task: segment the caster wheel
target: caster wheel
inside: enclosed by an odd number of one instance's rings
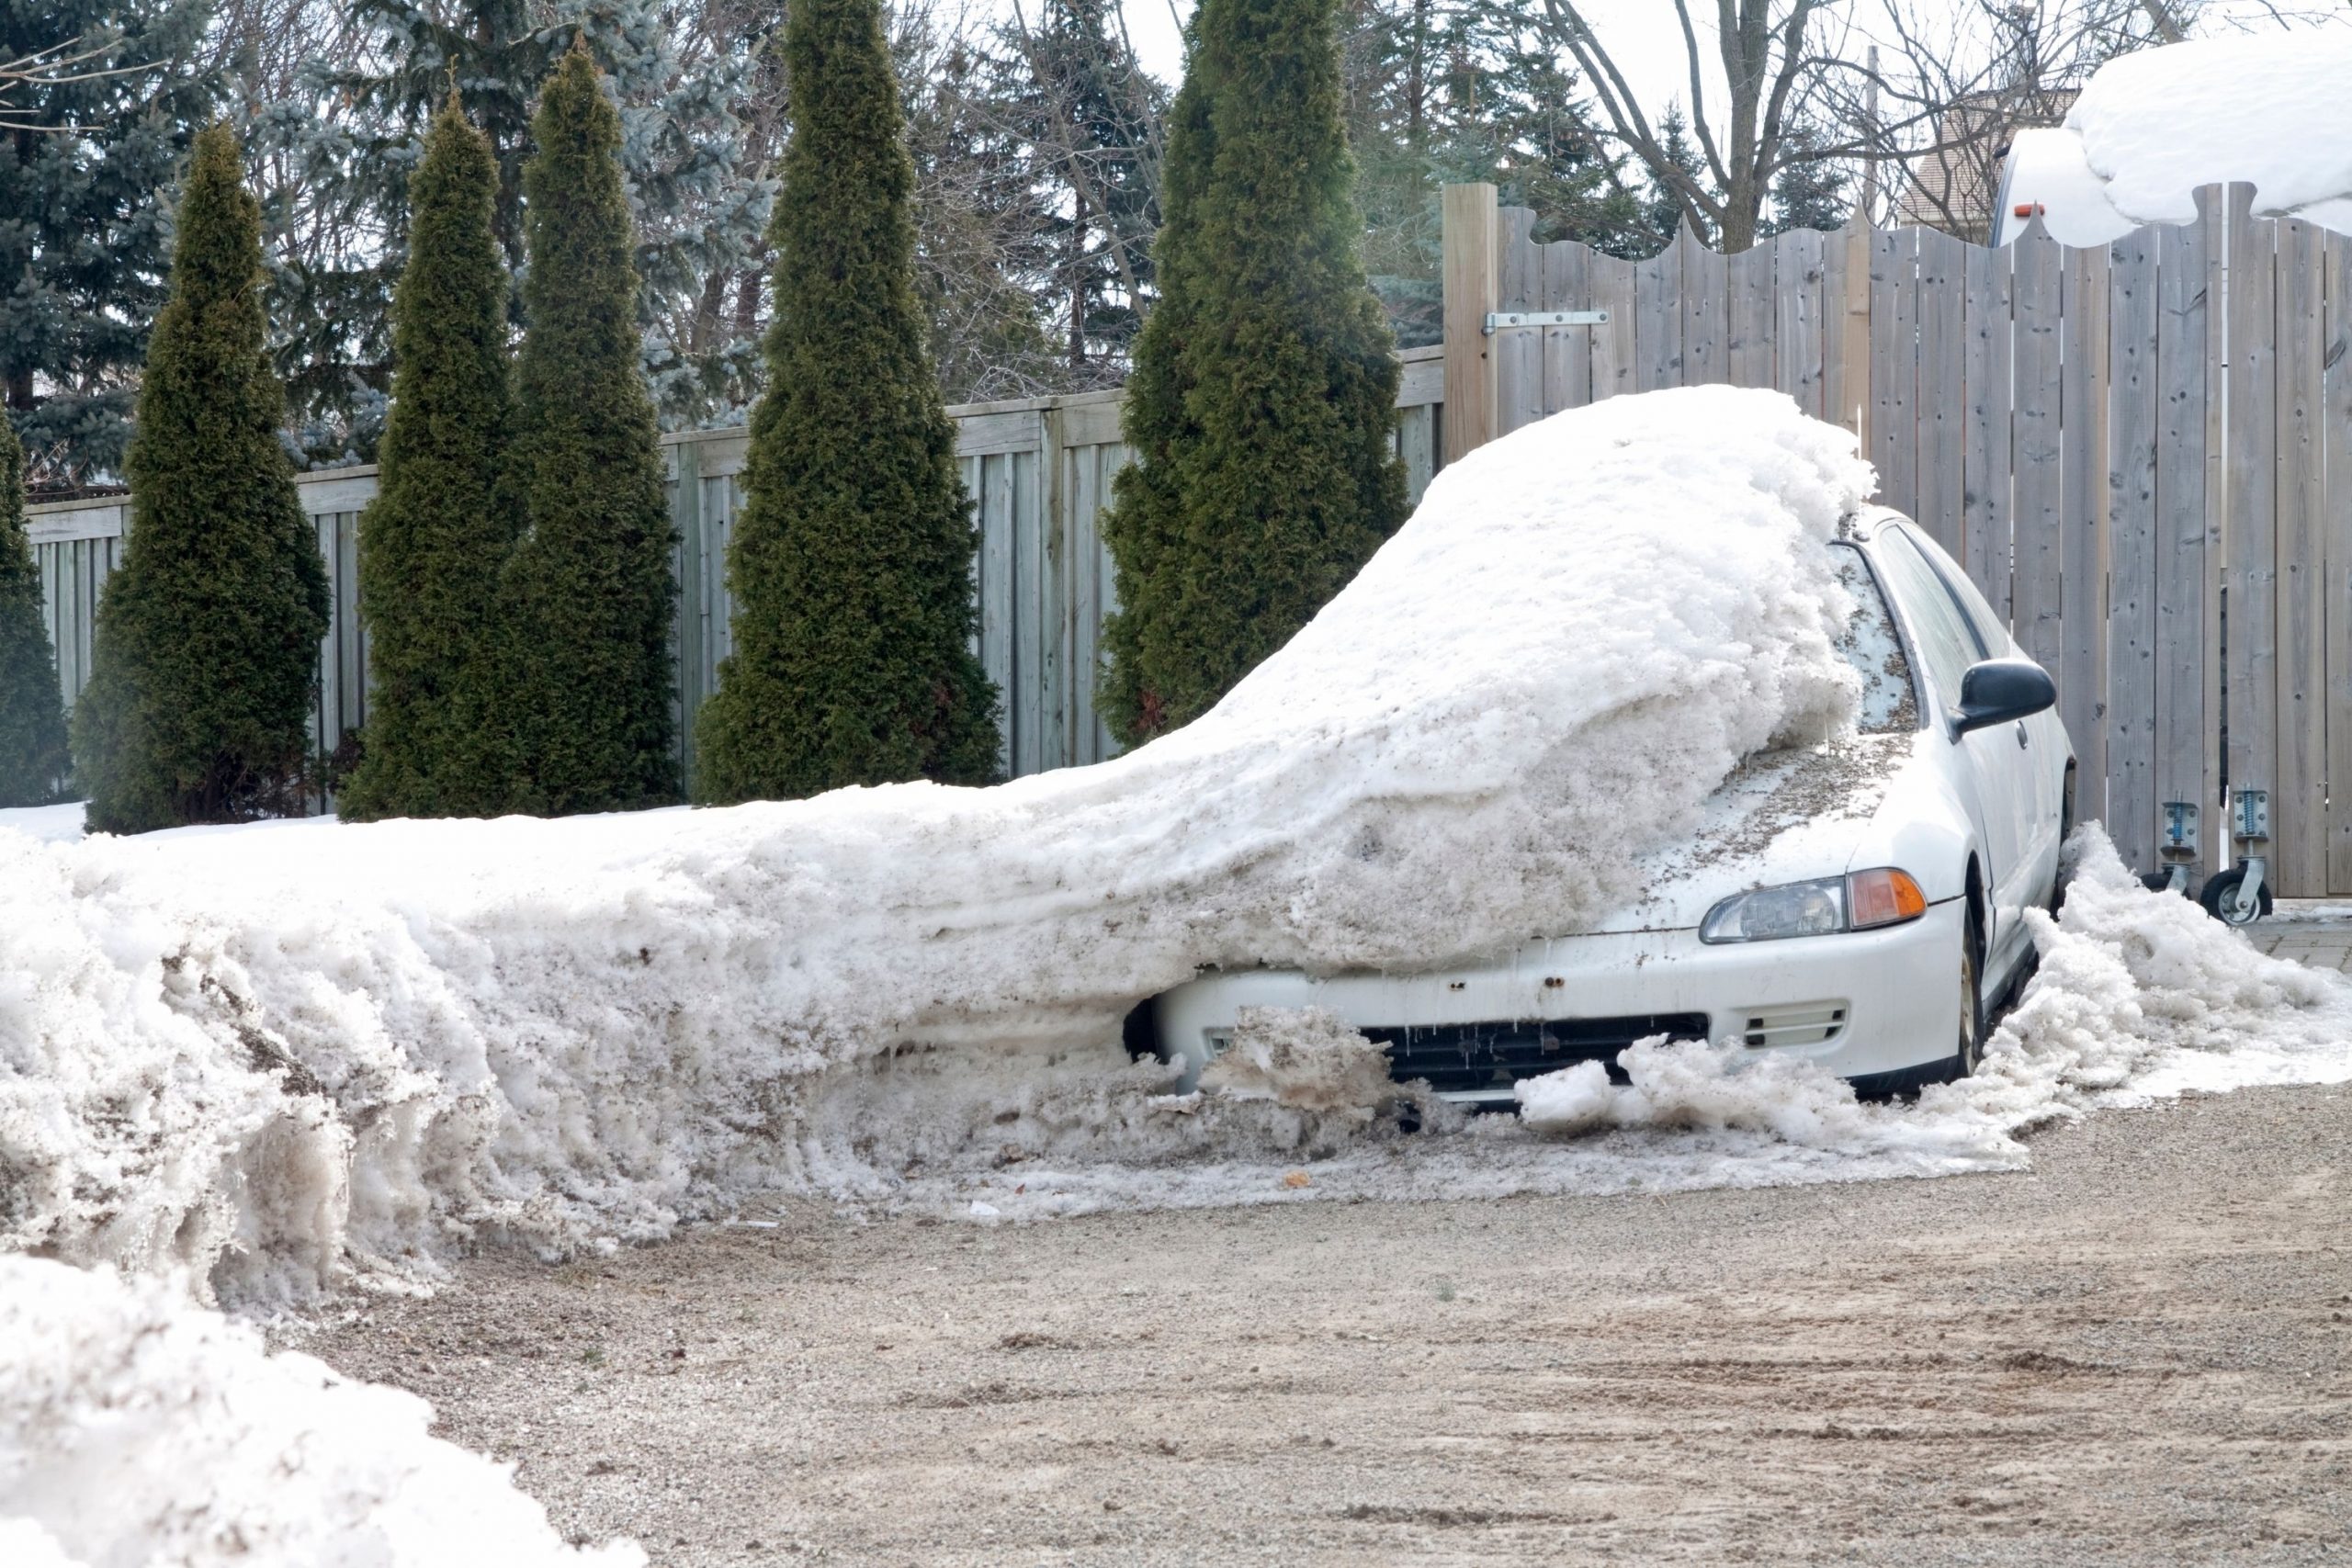
[[[2244,879],[2243,869],[2233,868],[2209,878],[2199,895],[2199,901],[2208,913],[2227,924],[2242,926],[2272,913],[2274,906],[2272,890],[2267,879],[2258,890],[2258,908],[2249,913],[2236,908],[2235,895]]]

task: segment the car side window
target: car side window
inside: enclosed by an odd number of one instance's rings
[[[1898,529],[1883,529],[1878,536],[1875,555],[1939,702],[1947,706],[1958,704],[1962,677],[1968,667],[1986,657],[1974,627],[1970,625],[1941,577],[1913,543]]]
[[[1931,545],[1922,544],[1917,536],[1904,530],[1907,541],[1928,558],[1971,622],[1985,658],[2006,657],[2010,644],[2007,628],[1965,570],[1948,554]]]

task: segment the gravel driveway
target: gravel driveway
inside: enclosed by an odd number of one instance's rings
[[[701,1229],[666,1246],[560,1268],[486,1257],[434,1301],[379,1301],[366,1317],[300,1337],[335,1365],[431,1397],[452,1438],[522,1463],[520,1481],[576,1536],[637,1535],[659,1563],[1318,1563],[1507,1562],[2342,1562],[2352,1549],[2352,1230],[2346,1222],[2352,1091],[2267,1089],[2098,1119],[2038,1138],[2032,1174],[1796,1189],[1434,1204],[1326,1204],[1088,1218],[1012,1228],[910,1218],[860,1223],[807,1205],[769,1229]]]

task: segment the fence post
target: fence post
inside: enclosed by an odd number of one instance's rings
[[[1442,191],[1442,309],[1444,341],[1444,457],[1450,464],[1496,436],[1499,390],[1494,339],[1485,333],[1485,316],[1498,309],[1499,280],[1498,191],[1491,183],[1447,184]]]
[[[690,439],[667,445],[674,476],[671,502],[677,594],[673,647],[678,669],[678,749],[681,791],[688,799],[693,797],[696,761],[695,720],[701,703],[709,695],[706,677],[705,624],[702,608],[707,570],[701,516],[701,454],[699,442]]]

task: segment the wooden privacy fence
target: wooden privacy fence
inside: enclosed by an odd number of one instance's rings
[[[1782,389],[1810,413],[1853,429],[1880,476],[1882,500],[1914,517],[1961,561],[2028,650],[2053,674],[2078,758],[2078,810],[2103,818],[2127,862],[2152,870],[2171,801],[2198,807],[2199,874],[2230,863],[2223,789],[2267,794],[2270,878],[2282,897],[2352,894],[2352,240],[2301,222],[2253,218],[2248,185],[2200,191],[2195,222],[2143,229],[2104,248],[2064,248],[2035,224],[2008,248],[1985,249],[1924,228],[1788,232],[1729,258],[1708,252],[1687,229],[1657,257],[1628,262],[1573,243],[1534,243],[1532,213],[1498,208],[1491,186],[1447,187],[1443,434],[1448,458],[1548,413],[1631,390],[1717,382]],[[1487,328],[1489,315],[1597,310],[1606,323]]]
[[[979,539],[976,586],[980,623],[978,651],[1002,694],[1005,765],[1014,775],[1099,761],[1116,750],[1093,708],[1101,621],[1117,606],[1111,562],[1098,533],[1113,475],[1128,458],[1118,430],[1122,393],[1115,391],[953,407],[964,478],[975,503]],[[681,592],[674,632],[684,779],[693,777],[693,716],[717,684],[717,665],[730,649],[731,602],[725,585],[725,552],[739,502],[747,434],[741,427],[665,436]],[[357,610],[356,547],[359,514],[376,491],[376,468],[363,466],[298,475],[298,489],[315,526],[333,589],[333,623],[322,647],[315,736],[326,751],[366,720],[367,643]],[[32,506],[28,522],[44,592],[44,612],[69,705],[87,682],[95,611],[105,579],[119,561],[130,508],[121,497]],[[1405,350],[1396,440],[1416,500],[1439,464],[1440,350]]]

